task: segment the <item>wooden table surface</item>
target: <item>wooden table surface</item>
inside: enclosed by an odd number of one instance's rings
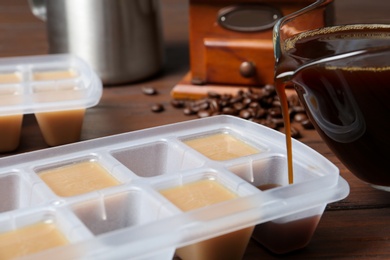
[[[163,27],[165,40],[166,60],[163,72],[155,77],[141,82],[117,86],[105,87],[101,101],[98,105],[87,110],[81,138],[85,140],[192,119],[196,116],[187,116],[183,114],[182,110],[173,108],[170,104],[170,91],[182,78],[189,71],[188,28],[188,1],[182,0],[162,0]],[[314,130],[303,130],[301,141],[316,150],[334,163],[340,170],[341,175],[348,181],[351,189],[349,196],[344,200],[328,205],[310,244],[305,248],[296,252],[281,256],[271,254],[255,241],[251,241],[243,259],[272,259],[276,258],[297,259],[319,258],[370,259],[377,258],[390,259],[390,193],[375,190],[352,175],[326,146]],[[26,0],[0,0],[0,57],[46,54],[48,50],[47,40],[44,22],[37,19],[31,13]],[[11,154],[15,154],[47,148],[44,142],[34,116],[28,115],[24,119],[20,148]],[[345,11],[358,0],[339,0],[339,12]],[[155,96],[145,96],[140,89],[144,86],[154,87],[160,93]],[[158,102],[165,106],[165,111],[161,113],[153,113],[150,109],[151,105]],[[10,153],[0,155],[1,157],[10,155]]]

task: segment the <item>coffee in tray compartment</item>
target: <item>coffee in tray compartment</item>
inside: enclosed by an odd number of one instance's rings
[[[203,207],[205,207],[225,201],[234,199],[238,197],[238,195],[232,192],[225,187],[214,180],[201,180],[185,184],[168,189],[160,190],[160,193],[183,211],[188,211]],[[243,255],[248,242],[252,233],[253,227],[243,229],[225,235],[219,236],[177,249],[176,254],[183,259],[187,260],[224,259],[240,259]]]
[[[97,190],[103,189],[109,187],[115,186],[120,184],[117,180],[106,171],[98,162],[92,161],[84,161],[63,166],[40,171],[38,174],[41,179],[59,196],[65,197],[74,196]]]
[[[53,223],[38,222],[33,224],[25,226],[15,230],[6,232],[4,233],[0,233],[0,259],[12,259],[56,247],[68,244],[69,243],[65,236],[61,232]]]
[[[261,153],[258,149],[248,144],[228,133],[221,132],[217,133],[193,138],[185,140],[184,139],[184,143],[209,158],[213,160],[222,161],[229,160],[258,153]]]

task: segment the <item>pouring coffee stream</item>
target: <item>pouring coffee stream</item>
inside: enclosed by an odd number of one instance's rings
[[[286,144],[287,158],[288,180],[289,184],[291,184],[294,182],[293,176],[293,162],[291,134],[291,127],[289,115],[289,111],[288,105],[287,96],[285,92],[285,86],[282,82],[278,82],[276,79],[275,86],[276,90],[279,97],[282,109],[282,113],[285,127]]]

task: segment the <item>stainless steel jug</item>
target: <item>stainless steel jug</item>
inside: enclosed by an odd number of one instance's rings
[[[105,84],[119,84],[142,80],[156,73],[163,67],[163,42],[159,0],[28,0],[33,13],[42,20],[46,21],[50,53],[72,53],[84,59],[96,72]]]

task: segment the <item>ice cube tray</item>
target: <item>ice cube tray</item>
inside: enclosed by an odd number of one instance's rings
[[[30,255],[32,259],[172,259],[176,249],[198,244],[204,241],[255,227],[253,236],[274,252],[288,252],[304,246],[310,241],[312,233],[327,204],[345,198],[349,192],[349,186],[339,174],[339,170],[323,156],[298,141],[293,140],[294,167],[295,184],[288,185],[285,139],[283,134],[258,124],[230,116],[215,116],[101,138],[8,157],[0,159],[0,187],[7,187],[0,190],[0,214],[1,232],[17,229],[33,222],[32,216],[44,216],[57,223],[69,239],[68,245]],[[78,165],[82,163],[98,164],[118,182],[114,185],[72,196],[59,196],[39,175],[45,172]],[[202,180],[215,181],[235,194],[237,198],[205,207],[184,212],[162,195],[159,191]],[[285,234],[297,222],[305,222],[306,218],[312,221],[302,225],[298,233],[307,230],[307,236],[298,241],[293,239],[286,244],[267,243],[262,236]],[[206,138],[208,147],[219,153],[236,153],[236,157],[215,160],[194,146],[190,146],[189,140],[198,140],[202,146],[202,138]],[[249,148],[251,153],[242,156],[234,143],[238,140],[239,145]],[[217,135],[222,136],[214,147],[210,137]],[[263,189],[268,184],[278,186],[272,189]],[[264,224],[271,233],[264,232]],[[297,237],[294,232],[288,236]]]
[[[51,146],[78,141],[80,134],[85,109],[96,105],[100,100],[102,93],[102,82],[86,62],[76,57],[68,54],[49,55],[0,58],[0,152],[12,151],[18,147],[24,114],[35,114],[45,140]],[[67,130],[65,134],[63,128]]]

